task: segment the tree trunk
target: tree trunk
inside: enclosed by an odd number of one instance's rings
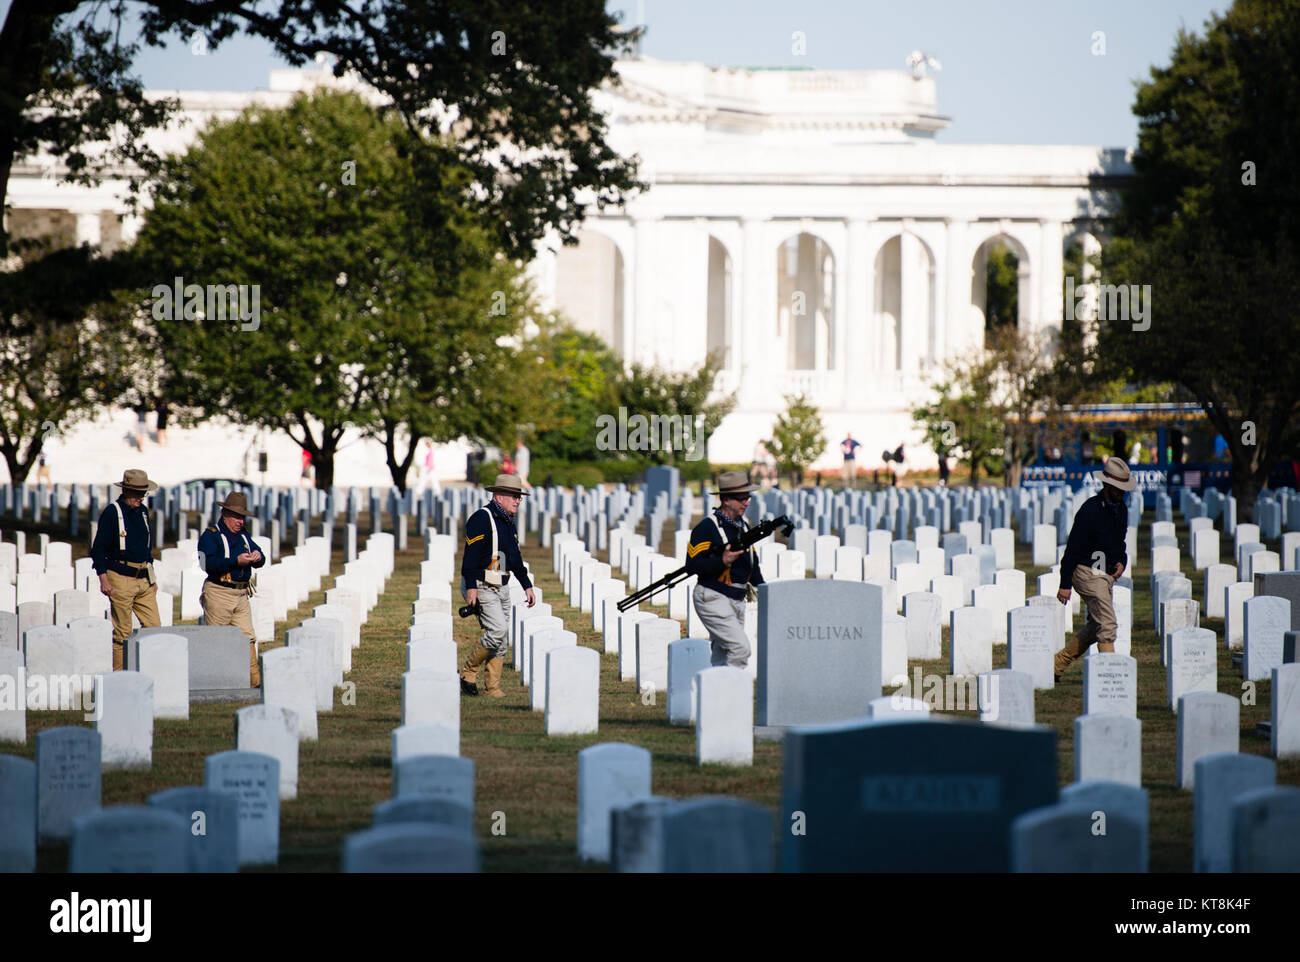
[[[327,447],[323,447],[313,454],[313,463],[315,479],[315,488],[328,491],[334,486],[334,461],[336,450],[336,446],[327,440]]]
[[[7,443],[1,446],[6,464],[10,475],[10,484],[14,486],[24,484],[39,455],[41,446],[39,436],[28,448],[26,459],[20,457],[18,447]]]
[[[1250,466],[1233,463],[1232,493],[1236,501],[1236,516],[1238,523],[1249,521],[1252,516],[1257,497],[1263,487],[1266,475],[1252,471]]]
[[[973,456],[970,460],[970,483],[973,488],[978,488],[979,484],[979,457]]]
[[[414,460],[418,439],[409,445],[405,458],[399,462],[396,452],[396,432],[398,425],[385,421],[384,443],[387,465],[394,484],[403,495],[407,490],[407,480],[410,468]]]

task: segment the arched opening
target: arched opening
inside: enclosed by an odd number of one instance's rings
[[[936,323],[935,261],[926,244],[912,233],[902,233],[891,238],[882,245],[875,259],[875,328],[878,333],[877,356],[881,369],[894,371],[914,371],[934,363],[937,344]]]
[[[709,236],[709,251],[707,301],[707,340],[706,349],[709,354],[716,355],[723,369],[731,368],[732,271],[731,259],[726,248],[716,237]]]
[[[557,255],[555,290],[558,310],[580,330],[595,334],[619,355],[623,356],[624,259],[618,247],[608,236],[592,231],[581,231],[577,246],[564,246]]]
[[[971,306],[980,313],[985,346],[995,329],[1008,324],[1025,330],[1031,307],[1031,295],[1029,281],[1029,261],[1027,252],[1019,242],[1004,232],[985,240],[977,249],[972,262]]]
[[[835,290],[834,259],[828,244],[813,234],[803,232],[788,238],[777,250],[778,297],[776,347],[779,356],[785,357],[787,369],[801,371],[826,370],[835,368],[834,345],[834,294]]]
[[[1098,289],[1096,285],[1100,272],[1101,244],[1097,237],[1082,228],[1064,240],[1062,284],[1062,341],[1067,344],[1077,344],[1089,348],[1095,346],[1098,328]]]

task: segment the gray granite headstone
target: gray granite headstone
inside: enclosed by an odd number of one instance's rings
[[[473,835],[474,819],[473,811],[462,803],[450,799],[423,795],[407,795],[376,804],[372,809],[372,822],[373,826],[410,822],[448,827],[467,835]]]
[[[1010,866],[1008,843],[1011,820],[1021,813],[1057,802],[1056,733],[1048,728],[1017,729],[967,722],[893,720],[792,728],[785,734],[782,788],[780,869],[785,872],[1006,872]],[[798,835],[788,829],[795,813],[802,813],[807,832]]]
[[[137,629],[132,638],[157,633],[183,636],[188,640],[189,682],[190,692],[248,689],[250,683],[249,642],[240,629],[234,626],[206,626],[183,624],[179,625]],[[126,644],[127,658],[131,659],[134,645]],[[136,665],[128,664],[127,669],[136,670]]]
[[[1300,862],[1300,788],[1288,785],[1269,788],[1253,789],[1236,798],[1232,805],[1232,873],[1294,873]]]
[[[1094,812],[1099,811],[1105,813],[1122,812],[1139,821],[1144,837],[1149,839],[1149,795],[1146,789],[1138,786],[1106,781],[1086,781],[1072,783],[1060,789],[1060,805],[1085,806]]]
[[[774,869],[773,817],[769,810],[749,802],[727,797],[703,797],[685,800],[662,811],[662,859],[656,870],[665,873],[769,873]]]
[[[10,755],[0,755],[0,822],[0,873],[29,873],[35,871],[37,834],[37,776],[35,763],[27,759]]]
[[[43,841],[67,839],[72,835],[73,821],[76,817],[99,809],[101,805],[101,737],[98,732],[79,727],[55,727],[36,733],[36,746],[39,838]]]
[[[16,612],[0,611],[0,649],[9,650],[20,650],[18,618]]]
[[[446,755],[416,755],[400,761],[394,766],[393,779],[393,797],[426,796],[441,798],[459,803],[472,810],[474,806],[474,790],[475,768],[473,759]]]
[[[1234,752],[1225,752],[1203,756],[1195,761],[1194,810],[1194,871],[1200,873],[1226,873],[1232,871],[1232,806],[1235,800],[1248,791],[1273,787],[1276,782],[1276,763],[1270,759],[1259,756]]]
[[[238,849],[238,802],[235,795],[197,786],[181,786],[153,794],[148,798],[149,805],[173,812],[186,821],[188,872],[209,874],[234,873],[239,870]]]
[[[613,871],[619,873],[649,873],[658,871],[661,864],[663,843],[662,818],[664,811],[681,803],[674,799],[658,796],[648,796],[633,802],[615,807],[610,811],[610,846]]]
[[[1102,812],[1102,823],[1091,808],[1060,804],[1025,813],[1013,821],[1011,831],[1011,871],[1019,873],[1145,873],[1148,868],[1147,838],[1142,823],[1125,811]],[[1104,834],[1096,829],[1104,824]]]
[[[759,587],[756,725],[761,729],[865,717],[868,704],[882,693],[883,588],[858,582],[803,580],[766,583]],[[833,672],[808,671],[812,662],[836,666]]]
[[[231,750],[207,756],[205,760],[205,788],[233,795],[238,803],[238,849],[240,865],[274,864],[278,861],[280,801],[279,790],[279,761],[274,757],[254,752]]]
[[[188,872],[189,821],[173,812],[151,807],[122,805],[86,814],[75,818],[68,859],[68,872],[73,873],[122,873],[129,874],[162,873],[174,874]]]
[[[473,836],[448,826],[404,822],[382,825],[346,836],[343,847],[342,872],[349,873],[403,874],[408,873],[473,873],[479,870],[478,844]]]
[[[1265,596],[1276,596],[1290,600],[1290,630],[1300,630],[1300,571],[1262,572],[1254,575],[1254,593],[1256,597]],[[1300,512],[1300,507],[1292,509]]]

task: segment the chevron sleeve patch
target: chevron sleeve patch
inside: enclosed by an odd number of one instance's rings
[[[689,545],[687,551],[688,557],[694,558],[696,556],[709,548],[711,544],[710,540],[695,544]]]
[[[467,538],[466,543],[467,546],[472,544],[484,538],[487,534],[481,534],[472,538]]]

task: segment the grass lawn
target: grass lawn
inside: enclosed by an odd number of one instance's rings
[[[546,738],[542,714],[532,712],[516,671],[505,670],[506,699],[463,698],[461,753],[476,763],[476,819],[486,871],[593,871],[575,858],[577,751],[602,741],[624,741],[652,751],[654,793],[676,797],[710,794],[737,795],[776,810],[780,793],[781,747],[758,741],[752,769],[696,765],[693,728],[669,726],[663,692],[652,706],[643,704],[632,682],[619,682],[616,655],[601,655],[600,733],[591,736]],[[395,571],[366,625],[347,680],[355,685],[354,704],[343,704],[343,693],[336,690],[334,711],[319,715],[319,741],[300,746],[299,798],[281,804],[280,871],[337,872],[344,835],[368,826],[371,807],[391,794],[390,733],[400,722],[401,677],[423,543],[413,535],[408,550],[397,554]],[[1165,705],[1165,678],[1150,620],[1148,528],[1141,529],[1134,570],[1132,654],[1138,659],[1138,715],[1143,724],[1143,783],[1151,795],[1151,871],[1184,872],[1192,870],[1193,794],[1174,788],[1176,718]],[[204,756],[234,747],[233,704],[193,704],[189,721],[156,721],[152,771],[103,774],[103,804],[144,804],[150,794],[172,786],[202,784]],[[1081,709],[1082,671],[1077,663],[1054,691],[1036,693],[1037,719],[1057,730],[1060,784],[1073,781],[1073,720]],[[536,547],[535,539],[523,551],[548,602],[582,644],[601,650],[601,639],[587,616],[568,606],[552,568],[550,550]],[[1269,718],[1270,684],[1258,684],[1254,704],[1242,704],[1240,751],[1268,756],[1269,739],[1256,735],[1256,724]],[[28,712],[28,743],[4,747],[4,751],[33,758],[35,733],[51,726],[88,724],[80,713]],[[1242,697],[1241,671],[1219,647],[1219,691]],[[323,589],[277,625],[277,639],[262,649],[283,644],[285,631],[311,615],[311,607],[324,601]],[[475,620],[457,620],[455,634],[462,660],[479,637]],[[66,857],[62,848],[41,848],[38,861],[41,871],[63,871]],[[1031,596],[1044,569],[1031,567],[1029,547],[1017,544],[1017,566],[1026,572]],[[1278,763],[1278,783],[1300,784],[1300,760]],[[924,674],[947,674],[947,629],[942,660],[920,662]],[[1195,595],[1202,595],[1203,580],[1184,555],[1182,572],[1193,580]],[[1006,647],[994,649],[994,668],[1006,667]],[[810,670],[831,674],[838,666],[811,661]],[[340,551],[331,558],[334,575],[343,571]],[[1202,618],[1222,638],[1222,620]],[[1190,542],[1184,522],[1178,522],[1180,544]],[[665,544],[672,545],[672,524],[665,525]]]

